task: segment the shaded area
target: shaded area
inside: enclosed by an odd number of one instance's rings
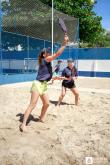
[[[34,116],[30,114],[26,124],[27,126],[31,121],[38,122],[39,120],[39,118],[35,118]],[[18,117],[19,117],[19,120],[22,124],[23,121],[24,115],[25,114],[19,113],[15,116]]]
[[[58,102],[59,101],[56,101],[50,100],[50,103],[55,105],[56,107]],[[63,102],[62,101],[60,105],[76,105],[74,104]]]

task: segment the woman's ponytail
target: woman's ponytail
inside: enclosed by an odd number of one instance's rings
[[[38,64],[41,65],[42,63],[42,59],[45,57],[43,56],[46,52],[46,49],[44,49],[46,48],[42,49],[38,57]]]

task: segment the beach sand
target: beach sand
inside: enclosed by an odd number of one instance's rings
[[[0,86],[0,165],[83,165],[87,164],[85,158],[86,157],[92,157],[93,161],[93,165],[110,165],[110,79],[92,78],[79,78],[76,83],[79,89],[80,93],[80,104],[77,108],[74,104],[74,98],[71,92],[67,90],[67,94],[65,97],[61,106],[57,108],[55,105],[59,97],[60,91],[61,82],[55,82],[52,87],[50,84],[48,91],[50,99],[50,106],[45,117],[45,123],[36,122],[36,118],[39,116],[42,104],[39,99],[38,104],[31,114],[29,123],[27,127],[27,132],[21,133],[19,130],[20,121],[22,120],[22,116],[26,108],[29,103],[30,97],[30,91],[31,82],[15,84],[8,85],[4,85]]]

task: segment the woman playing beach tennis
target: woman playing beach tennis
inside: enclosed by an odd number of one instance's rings
[[[64,50],[68,41],[69,40],[67,35],[64,36],[64,41],[60,49],[55,54],[51,55],[50,56],[50,52],[46,49],[44,48],[40,53],[38,59],[39,67],[37,76],[36,80],[32,83],[31,92],[31,98],[30,103],[26,110],[24,115],[23,122],[20,126],[20,131],[24,131],[26,126],[27,121],[30,114],[35,107],[38,101],[39,96],[40,97],[42,101],[43,104],[41,112],[39,119],[40,122],[42,122],[48,107],[49,107],[49,99],[47,93],[47,83],[52,77],[52,70],[51,61],[52,61],[62,54],[62,53]]]
[[[59,100],[57,104],[57,105],[61,105],[60,104],[62,101],[66,93],[66,90],[69,89],[70,89],[75,96],[75,105],[78,105],[79,101],[79,93],[75,85],[75,79],[77,79],[77,75],[78,77],[77,72],[77,71],[74,65],[74,61],[72,59],[68,59],[67,61],[68,65],[62,72],[62,77],[68,78],[68,80],[63,80],[62,83],[62,89],[61,94],[59,98]],[[58,79],[60,80],[60,76]]]

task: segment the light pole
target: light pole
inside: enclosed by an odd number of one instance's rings
[[[54,31],[53,32],[54,24],[54,4],[53,0],[52,1],[52,35],[51,33],[52,37],[52,42],[51,40],[52,44],[51,47],[52,45],[52,56],[54,53],[53,47],[54,41],[53,33]],[[53,60],[52,62],[52,67],[53,65]]]

